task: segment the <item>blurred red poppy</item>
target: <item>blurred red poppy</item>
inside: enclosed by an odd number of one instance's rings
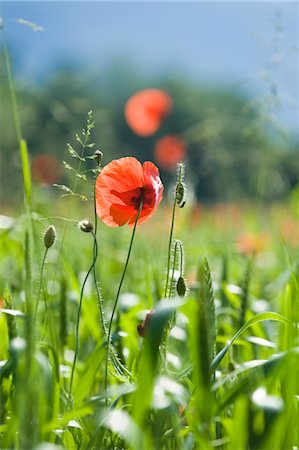
[[[256,234],[252,233],[243,233],[239,235],[236,242],[236,246],[238,251],[246,255],[252,255],[260,253],[266,250],[270,242],[270,238],[267,232],[261,232]]]
[[[158,140],[155,146],[154,150],[154,154],[155,160],[159,166],[165,170],[172,170],[176,167],[177,163],[183,161],[186,156],[186,144],[183,140],[178,137],[174,135],[166,135]]]
[[[132,227],[135,222],[141,202],[142,202],[142,209],[138,220],[138,224],[145,222],[154,212],[157,208],[162,198],[163,189],[163,185],[159,176],[159,170],[153,163],[149,162],[141,164],[135,157],[125,157],[111,162],[102,169],[96,181],[96,211],[101,220],[107,225],[111,227],[121,226],[127,223]]]
[[[133,131],[137,134],[144,137],[154,134],[159,128],[165,117],[170,113],[172,105],[171,97],[164,91],[157,89],[145,89],[134,94],[127,102],[125,108],[125,117],[128,124]]]
[[[56,182],[61,178],[62,172],[60,164],[58,160],[54,155],[48,154],[40,154],[35,157],[32,162],[31,167],[32,173],[32,177],[35,182],[47,185],[50,185]]]

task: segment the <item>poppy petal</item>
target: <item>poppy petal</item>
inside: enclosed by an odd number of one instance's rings
[[[143,172],[141,164],[136,158],[132,157],[125,157],[113,161],[106,165],[101,171],[98,177],[97,182],[100,186],[107,186],[110,190],[114,190],[118,192],[123,192],[138,188],[143,186]]]
[[[110,206],[110,215],[109,222],[115,224],[112,226],[121,226],[127,223],[132,217],[136,216],[137,213],[135,209],[130,207],[115,204]]]
[[[144,202],[145,207],[152,207],[157,208],[159,204],[162,199],[163,189],[163,185],[160,177],[158,168],[151,162],[146,162],[142,165],[144,176],[144,185],[145,189]]]
[[[138,219],[138,225],[142,224],[144,222],[152,216],[156,209],[157,208],[144,208],[146,209],[142,209]],[[136,220],[137,215],[138,211],[137,212],[135,211],[132,216],[128,223],[129,226],[133,226]]]

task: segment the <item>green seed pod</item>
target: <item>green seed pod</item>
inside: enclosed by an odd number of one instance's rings
[[[88,220],[84,220],[80,222],[79,223],[79,227],[81,230],[82,231],[88,233],[88,232],[92,232],[93,230],[93,226]]]
[[[176,287],[177,292],[179,296],[184,297],[186,293],[186,284],[184,279],[181,275],[178,279]]]
[[[56,231],[54,226],[52,224],[46,231],[44,235],[44,244],[47,249],[49,249],[54,244],[56,237]]]

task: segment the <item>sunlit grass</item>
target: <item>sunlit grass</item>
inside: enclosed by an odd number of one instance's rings
[[[161,238],[170,225],[169,208],[161,208],[152,222],[139,228],[114,323],[113,345],[128,373],[116,373],[112,364],[109,370],[109,407],[105,406],[104,372],[105,342],[100,324],[97,298],[91,276],[84,293],[79,334],[80,344],[72,391],[73,401],[70,406],[67,394],[75,346],[75,324],[81,285],[92,260],[92,240],[76,226],[69,225],[64,244],[60,247],[65,223],[59,219],[50,219],[57,231],[57,242],[48,251],[43,277],[43,297],[47,303],[40,302],[37,322],[29,334],[26,325],[30,312],[30,302],[38,297],[39,271],[35,255],[28,260],[25,239],[25,220],[17,217],[10,228],[1,231],[2,314],[0,319],[1,335],[1,448],[32,448],[40,442],[48,442],[64,448],[213,448],[291,448],[297,443],[298,419],[297,397],[298,393],[298,276],[296,250],[291,236],[279,237],[285,218],[279,215],[280,205],[264,214],[264,230],[268,235],[269,243],[255,254],[241,254],[236,237],[246,229],[256,236],[258,219],[254,206],[243,208],[235,204],[243,219],[234,229],[222,222],[220,231],[218,222],[224,208],[202,209],[200,219],[191,226],[192,206],[186,205],[177,218],[175,235],[184,240],[186,253],[185,270],[189,294],[184,299],[160,301],[164,289],[167,263],[167,239]],[[107,229],[100,223],[98,230],[99,256],[96,267],[106,312],[109,316],[125,258],[130,229]],[[162,364],[159,354],[163,328],[175,310],[177,323],[170,333],[167,351],[167,365]],[[151,308],[156,311],[145,340],[138,336],[137,327]],[[213,323],[209,321],[210,302],[215,305],[217,327],[216,340],[208,332]],[[41,218],[34,223],[37,234],[41,236],[47,222]],[[223,350],[245,322],[243,333],[238,335],[224,355]],[[77,205],[73,210],[73,215],[85,217],[87,212]],[[201,269],[204,255],[208,255],[211,270]],[[212,277],[213,285],[206,290],[204,273]],[[290,205],[288,214],[295,220],[296,212]],[[28,344],[32,331],[35,335],[32,347]],[[231,217],[232,205],[226,208],[227,217]],[[38,242],[41,255],[44,243],[40,238]],[[211,366],[213,351],[219,356]],[[47,205],[44,209],[45,217],[51,208]]]

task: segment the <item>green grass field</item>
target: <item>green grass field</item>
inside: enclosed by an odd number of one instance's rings
[[[92,201],[83,203],[73,197],[58,200],[53,193],[36,191],[35,196],[45,200],[34,213],[29,201],[27,184],[27,212],[9,222],[3,218],[0,239],[1,256],[0,371],[1,384],[0,419],[0,439],[2,449],[196,449],[200,448],[243,449],[293,449],[298,447],[298,322],[299,318],[297,245],[298,233],[298,212],[294,195],[288,205],[263,206],[222,204],[206,208],[186,203],[184,208],[176,208],[170,267],[171,289],[163,300],[172,209],[165,200],[153,217],[145,224],[137,227],[131,257],[114,318],[109,349],[108,378],[105,384],[105,368],[107,353],[107,325],[125,263],[132,229],[125,227],[111,229],[99,222],[97,232],[98,255],[93,272],[94,239],[90,233],[83,233],[75,223],[87,217],[94,224]],[[42,236],[50,224],[54,224],[57,234],[55,242],[46,252]],[[78,352],[71,391],[70,380],[76,346],[76,332],[80,293],[82,300],[78,339]],[[136,330],[150,309],[155,311],[146,326],[146,336],[141,338]],[[176,281],[181,273],[188,289],[185,295],[177,296]],[[174,250],[178,239],[183,243],[184,265]]]

